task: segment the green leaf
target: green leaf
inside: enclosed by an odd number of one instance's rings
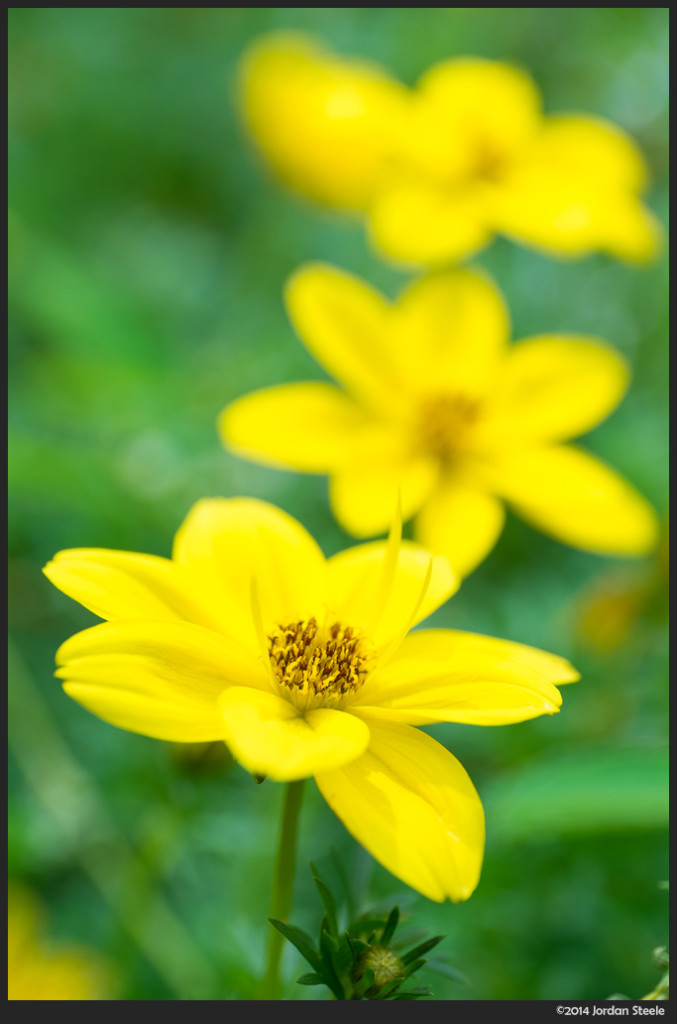
[[[407,978],[418,970],[427,963],[427,960],[423,958],[414,961],[406,966],[404,973],[404,977]]]
[[[409,964],[418,959],[432,949],[443,940],[445,936],[439,935],[419,944],[400,958],[404,965]]]
[[[383,918],[363,918],[354,922],[349,926],[348,930],[352,936],[356,936],[373,933],[375,929],[380,930],[384,927],[384,922]]]
[[[435,958],[427,959],[427,969],[431,970],[440,975],[465,985],[469,984],[467,978],[458,970],[444,960]]]
[[[310,865],[314,881],[317,888],[325,910],[328,927],[328,929],[332,935],[338,936],[337,909],[334,897],[326,883],[319,877],[312,862],[311,861]]]
[[[398,936],[398,945],[402,948],[406,947],[410,945],[419,943],[425,940],[428,933],[426,929],[422,928],[416,928],[408,927],[405,932],[400,932]]]
[[[408,990],[403,990],[393,997],[395,999],[413,1000],[425,997],[428,997],[432,995],[431,989],[424,987]]]
[[[666,827],[668,823],[668,753],[665,748],[612,748],[583,751],[548,762],[542,759],[496,781],[485,791],[484,802],[495,838],[507,841],[521,841],[532,836],[557,835]]]
[[[331,956],[333,965],[337,975],[341,981],[347,980],[352,969],[354,961],[353,952],[348,937],[345,935],[338,940],[336,950],[332,952]]]
[[[326,984],[326,980],[318,974],[314,973],[308,973],[301,976],[297,979],[297,983],[302,985],[311,986]]]
[[[399,908],[396,904],[393,908],[390,913],[381,938],[381,944],[388,947],[399,922],[399,917],[400,915]]]
[[[374,982],[374,971],[370,968],[366,968],[364,973],[360,979],[355,983],[353,991],[354,993],[354,997],[359,999],[363,998],[367,991],[370,989]]]
[[[334,954],[338,951],[339,945],[338,940],[323,928],[320,933],[320,950],[322,958],[323,968],[323,972],[327,979],[327,984],[338,999],[344,999],[345,996],[342,982],[334,967]]]
[[[331,934],[325,925],[325,919],[323,919],[323,925],[320,934],[320,951],[326,950],[330,953],[335,953],[339,947],[339,941],[337,937]]]
[[[352,937],[347,930],[344,934],[349,946],[354,963],[356,963],[363,952],[369,948],[367,943],[359,939]]]
[[[378,999],[386,999],[390,998],[392,993],[398,989],[403,983],[405,979],[403,978],[396,978],[384,984],[373,998]]]
[[[344,895],[347,906],[348,916],[351,921],[354,916],[356,911],[354,896],[352,886],[347,873],[342,859],[333,846],[330,850],[330,855],[334,868],[344,890]]]
[[[322,962],[317,950],[311,938],[301,929],[277,920],[269,918],[270,923],[287,938],[288,941],[292,943],[317,973],[322,971]]]

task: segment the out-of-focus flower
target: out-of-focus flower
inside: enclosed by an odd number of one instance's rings
[[[642,619],[667,620],[668,610],[669,577],[668,554],[668,530],[666,521],[660,547],[648,564],[629,570],[611,572],[593,581],[585,590],[577,601],[576,627],[581,641],[599,654],[606,655],[623,649],[632,638]]]
[[[603,341],[573,334],[531,337],[509,347],[509,318],[501,295],[488,276],[469,270],[441,271],[414,282],[392,305],[362,281],[328,265],[310,264],[295,272],[286,289],[287,308],[294,326],[313,354],[346,387],[346,392],[328,383],[298,383],[267,388],[238,399],[223,411],[219,424],[224,441],[236,453],[265,463],[302,471],[330,473],[330,501],[337,519],[353,535],[366,537],[386,530],[397,493],[401,492],[405,518],[416,514],[415,536],[427,550],[447,555],[456,571],[466,575],[488,554],[504,527],[504,500],[533,525],[576,547],[611,555],[642,555],[657,543],[657,518],[644,498],[609,467],[580,449],[562,443],[592,428],[612,411],[625,393],[629,376],[626,361]]]
[[[244,58],[241,73],[242,106],[248,127],[281,178],[287,183],[316,200],[347,210],[364,211],[370,203],[388,155],[395,148],[408,98],[408,91],[377,66],[365,61],[346,61],[322,52],[312,40],[299,35],[286,33],[266,38],[254,45]]]
[[[484,248],[497,232],[561,258],[578,257],[599,249],[630,261],[649,261],[656,253],[661,235],[657,220],[639,199],[648,181],[643,156],[628,135],[606,120],[581,114],[543,115],[540,95],[529,74],[508,64],[475,58],[455,58],[433,65],[413,89],[408,89],[375,64],[331,55],[309,36],[279,32],[257,41],[243,57],[239,98],[247,127],[269,163],[287,184],[318,201],[365,215],[372,242],[386,255],[403,263],[432,265],[453,261]]]
[[[43,938],[43,924],[37,903],[29,893],[19,886],[10,884],[8,895],[8,1000],[94,1000],[107,998],[110,990],[109,972],[101,957],[87,949],[69,945],[53,944]]]
[[[390,539],[353,548],[327,559],[302,525],[275,507],[250,498],[204,499],[195,505],[176,535],[172,559],[122,552],[86,549],[62,551],[44,568],[48,578],[60,589],[108,621],[75,635],[59,648],[57,660],[66,693],[113,725],[178,743],[224,739],[235,756],[250,772],[284,782],[314,776],[324,797],[349,830],[388,870],[431,899],[464,900],[477,885],[483,853],[484,827],[481,802],[463,767],[442,745],[412,726],[449,721],[498,726],[556,712],[562,700],[555,685],[579,677],[564,659],[519,644],[445,629],[408,632],[455,591],[458,581],[445,558],[431,556],[416,544],[401,541],[399,525],[392,528]]]

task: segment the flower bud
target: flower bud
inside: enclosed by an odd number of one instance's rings
[[[369,991],[375,993],[388,983],[404,976],[404,967],[399,957],[387,947],[371,946],[363,952],[356,966],[355,973],[355,980],[359,980],[368,968],[374,973],[374,983]]]

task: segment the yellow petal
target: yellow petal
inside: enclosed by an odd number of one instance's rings
[[[613,470],[591,455],[572,446],[551,446],[502,453],[494,475],[495,486],[515,507],[517,512],[533,524],[566,543],[602,554],[634,556],[649,553],[658,543],[658,521],[654,511],[644,497]]]
[[[522,70],[504,63],[472,58],[455,58],[435,64],[422,77],[417,85],[419,129],[412,139],[419,155],[412,158],[424,161],[428,170],[448,179],[451,174],[459,175],[490,176],[500,172],[504,165],[517,157],[536,135],[542,124],[540,95],[532,79]]]
[[[63,644],[57,655],[58,669],[56,675],[65,680],[64,689],[69,695],[108,722],[131,731],[166,740],[189,742],[223,739],[224,730],[217,703],[219,695],[234,684],[267,688],[268,679],[262,665],[224,636],[198,626],[175,622],[130,622],[124,623],[105,623],[75,635]]]
[[[438,476],[438,465],[433,458],[423,456],[381,461],[363,464],[360,455],[360,463],[336,473],[330,479],[329,494],[332,511],[341,525],[350,533],[358,537],[368,537],[383,532],[389,527],[397,501],[401,500],[403,519],[407,519],[417,512],[431,494]]]
[[[397,877],[430,899],[441,901],[448,897],[455,902],[467,899],[478,884],[484,845],[484,816],[479,798],[465,770],[447,750],[429,736],[407,726],[398,726],[370,721],[370,747],[362,757],[343,768],[315,776],[324,797],[351,834],[382,864]]]
[[[39,906],[31,894],[21,886],[10,882],[8,886],[8,903],[7,907],[8,927],[8,958],[9,964],[19,966],[30,954],[31,949],[35,947],[37,937],[44,926],[43,915]]]
[[[661,223],[648,207],[633,196],[621,195],[613,204],[609,204],[604,216],[601,246],[615,256],[630,263],[644,264],[655,259],[661,249],[663,241],[663,229]]]
[[[252,617],[252,580],[255,584],[264,628],[277,624],[286,624],[316,613],[325,597],[325,562],[323,554],[311,536],[295,519],[269,503],[247,498],[202,499],[195,504],[177,533],[174,545],[174,558],[201,579],[208,592],[216,596],[225,631],[242,642],[258,645]]]
[[[383,673],[393,680],[401,669],[408,671],[407,662],[410,668],[417,662],[426,662],[443,666],[450,658],[458,665],[474,666],[481,671],[491,670],[495,666],[511,667],[518,671],[524,669],[537,674],[545,681],[558,686],[577,681],[581,676],[567,659],[532,646],[487,635],[447,629],[418,630],[410,634],[398,652],[397,659],[400,669],[395,667],[395,662]]]
[[[143,660],[149,672],[154,672],[158,679],[167,678],[168,685],[177,686],[189,698],[213,700],[227,685],[236,684],[264,688],[269,686],[269,675],[259,659],[247,649],[223,634],[190,623],[137,621],[103,623],[76,634],[63,643],[57,652],[57,665],[62,669],[94,657],[121,656]]]
[[[463,576],[468,575],[486,556],[493,547],[503,529],[505,514],[502,502],[474,485],[459,478],[449,477],[440,483],[416,517],[415,526],[416,539],[429,551],[446,556],[456,572]]]
[[[629,370],[626,360],[617,352],[601,340],[572,335],[532,337],[519,342],[511,348],[505,362],[501,379],[487,412],[484,429],[500,440],[515,434],[542,440],[567,440],[591,429],[613,411],[624,395],[629,381]]]
[[[162,699],[157,695],[149,696],[143,693],[139,678],[133,672],[128,689],[122,686],[101,685],[87,681],[64,681],[63,690],[85,708],[111,724],[129,731],[154,738],[175,742],[208,742],[223,739],[223,728],[215,707],[202,707],[173,698]],[[119,661],[117,678],[125,679],[126,663]],[[100,667],[95,660],[91,667],[93,676],[98,677]]]
[[[470,185],[462,185],[451,191],[433,182],[398,178],[377,192],[368,212],[368,227],[370,238],[375,248],[394,260],[407,265],[433,266],[461,259],[479,251],[489,242],[492,233],[483,190]]]
[[[418,545],[407,541],[402,541],[392,582],[384,609],[376,616],[375,609],[381,595],[382,569],[387,549],[387,542],[377,541],[345,550],[327,560],[332,608],[339,619],[352,626],[367,628],[378,618],[378,623],[370,638],[378,646],[383,648],[406,628],[420,595],[431,561],[431,555]],[[459,582],[445,557],[434,557],[432,561],[432,572],[426,594],[411,627],[428,616],[457,590]]]
[[[106,990],[110,988],[109,976],[104,966],[89,949],[69,948],[67,952],[54,951],[51,944],[30,950],[30,958],[19,965],[11,965],[8,976],[8,999],[24,1001],[70,1001],[81,1000],[92,1001],[105,998]]]
[[[602,249],[630,262],[647,263],[659,252],[662,231],[654,215],[631,194],[613,191],[569,176],[564,168],[552,168],[548,173],[529,166],[496,194],[494,205],[495,229],[515,239],[561,258],[577,258]]]
[[[314,199],[353,211],[363,209],[380,177],[393,146],[393,140],[407,114],[408,91],[379,68],[364,61],[341,59],[325,52],[309,37],[293,33],[277,33],[263,38],[250,48],[242,63],[240,81],[240,103],[247,127],[278,175],[288,184]]]
[[[494,212],[496,229],[558,255],[579,256],[596,249],[606,249],[622,258],[643,262],[655,256],[660,239],[660,230],[655,219],[639,200],[637,192],[643,185],[646,174],[641,155],[630,139],[612,124],[591,118],[561,116],[546,119],[539,137],[514,167],[495,197]]]
[[[500,369],[509,338],[509,315],[501,293],[488,274],[473,270],[450,270],[425,276],[406,288],[399,296],[393,312],[393,345],[410,386],[429,395],[450,393],[479,398],[490,390]]]
[[[351,706],[355,713],[417,725],[446,721],[483,725],[502,725],[556,712],[561,704],[561,697],[555,685],[575,681],[580,676],[565,659],[525,645],[481,635],[449,630],[419,630],[406,638],[391,662],[373,672]]]
[[[388,408],[392,402],[392,390],[397,384],[389,356],[389,305],[377,291],[356,277],[327,264],[309,263],[297,270],[286,283],[285,298],[289,317],[304,343],[320,363],[357,398],[371,406]]]
[[[341,391],[329,384],[310,382],[266,388],[240,398],[227,407],[220,416],[219,427],[224,442],[237,454],[265,464],[310,472],[326,473],[354,458],[354,451],[364,440],[370,421],[355,403]]]
[[[201,591],[199,584],[190,574],[169,559],[148,555],[102,549],[69,549],[58,553],[42,570],[56,587],[103,619],[122,620],[142,619],[149,620],[188,621],[214,627],[218,625],[218,610],[214,609]]]
[[[575,180],[571,181],[563,170],[554,168],[548,172],[531,166],[520,170],[495,196],[493,212],[495,229],[515,240],[543,251],[549,255],[562,258],[583,256],[599,247],[599,237],[594,225],[595,208],[599,206],[599,200],[582,193]]]
[[[319,771],[330,770],[345,764],[361,755],[369,742],[369,728],[362,720],[341,711],[323,708],[312,710],[303,714],[287,700],[270,693],[236,687],[225,692],[220,699],[220,707],[227,741],[235,757],[252,773],[267,775],[278,781],[289,781],[307,777]]]
[[[11,882],[8,889],[8,999],[25,1001],[48,1000],[96,1000],[104,998],[111,989],[109,973],[103,960],[90,950],[76,946],[56,944],[42,937],[45,929],[40,910],[31,893]]]
[[[633,141],[623,130],[603,119],[587,116],[562,114],[548,116],[543,122],[541,131],[526,159],[553,167],[564,165],[569,172],[574,173],[590,182],[594,181],[609,188],[621,188],[633,192],[640,192],[646,187],[648,177],[646,165],[640,150]]]

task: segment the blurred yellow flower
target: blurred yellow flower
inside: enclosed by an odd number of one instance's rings
[[[94,1000],[107,998],[110,985],[107,971],[101,958],[87,949],[64,945],[49,944],[42,937],[42,923],[40,911],[34,898],[20,886],[10,884],[8,895],[8,999],[25,1001],[46,1000]]]
[[[176,535],[172,559],[122,552],[83,549],[60,552],[43,570],[57,587],[108,621],[75,635],[59,649],[57,660],[65,691],[87,708],[117,726],[160,739],[183,742],[224,740],[247,770],[284,782],[314,776],[324,797],[351,833],[392,873],[431,899],[465,900],[477,885],[483,853],[484,827],[481,802],[463,767],[442,745],[412,726],[447,721],[496,726],[556,712],[562,700],[556,686],[579,677],[564,659],[513,642],[448,630],[408,630],[446,600],[459,584],[446,559],[432,557],[415,543],[401,541],[399,526],[393,527],[388,541],[361,545],[327,559],[300,523],[272,505],[248,498],[204,499],[195,505]]]
[[[278,32],[256,42],[242,59],[239,101],[248,130],[278,175],[289,185],[318,201],[365,215],[373,244],[386,255],[403,263],[433,265],[457,260],[486,246],[497,232],[558,257],[578,257],[599,249],[630,261],[645,261],[656,255],[660,234],[657,220],[638,198],[647,184],[647,171],[640,151],[624,132],[605,120],[580,114],[542,115],[540,94],[530,76],[509,64],[474,58],[454,58],[432,66],[410,90],[370,62],[341,58],[323,50],[310,36]]]
[[[471,270],[440,271],[412,283],[392,305],[364,282],[326,264],[308,264],[293,275],[286,288],[287,311],[299,335],[319,361],[345,386],[346,392],[328,383],[308,382],[270,387],[235,400],[221,415],[220,428],[225,444],[238,454],[271,465],[307,472],[330,473],[330,503],[339,522],[354,536],[367,537],[386,531],[399,491],[405,518],[416,515],[415,536],[427,550],[446,555],[457,572],[467,575],[490,551],[504,527],[504,500],[533,525],[573,546],[608,555],[642,555],[657,542],[657,520],[651,507],[639,493],[600,460],[564,442],[588,430],[605,418],[621,400],[630,376],[624,359],[601,340],[577,335],[547,335],[529,338],[510,346],[508,315],[500,292],[487,276]]]
[[[625,649],[637,633],[653,622],[667,622],[669,602],[669,540],[667,520],[663,525],[661,543],[653,558],[632,570],[614,570],[595,579],[577,596],[575,604],[576,613],[575,624],[579,641],[600,655],[607,656]]]

